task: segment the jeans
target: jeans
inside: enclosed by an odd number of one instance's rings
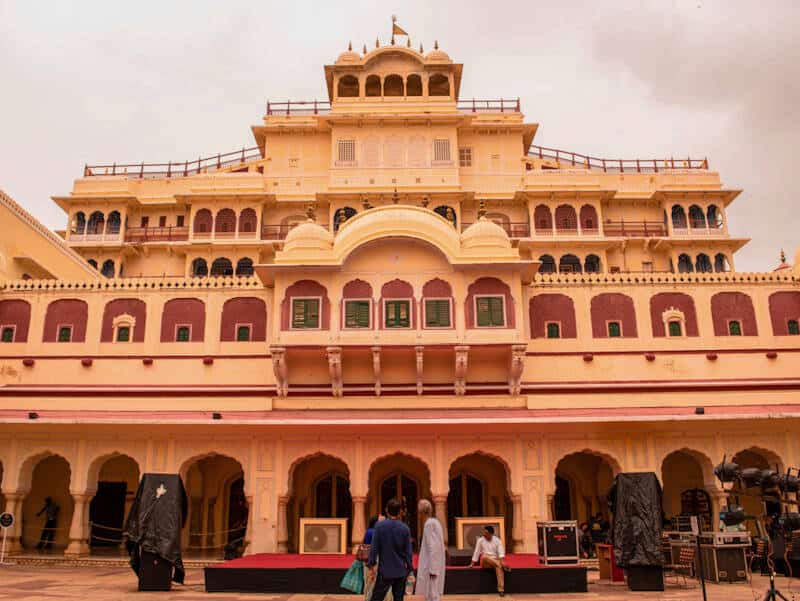
[[[390,579],[386,579],[379,573],[378,573],[370,601],[382,601],[391,587],[392,593],[393,601],[403,601],[406,579],[405,577]]]

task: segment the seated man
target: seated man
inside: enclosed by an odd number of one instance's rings
[[[490,568],[495,570],[497,581],[497,589],[500,596],[504,596],[504,571],[511,571],[504,564],[505,551],[501,540],[495,535],[493,526],[487,524],[482,531],[482,537],[477,539],[475,548],[472,560],[472,564],[484,568]]]

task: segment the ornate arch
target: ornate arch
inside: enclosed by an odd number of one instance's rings
[[[16,491],[27,494],[31,489],[33,473],[37,465],[46,459],[52,456],[58,457],[64,460],[67,464],[70,473],[69,476],[70,488],[71,490],[74,478],[74,472],[73,461],[64,453],[54,451],[49,448],[44,448],[28,455],[25,460],[21,463],[17,474]]]
[[[178,472],[183,480],[185,481],[189,468],[195,463],[203,459],[215,456],[226,457],[238,463],[244,473],[246,486],[248,481],[248,473],[249,463],[247,459],[240,459],[236,449],[232,448],[215,448],[192,453],[188,453],[186,457],[182,460],[176,461],[176,465],[179,465]],[[246,449],[241,455],[249,458],[249,449]]]
[[[347,470],[347,475],[351,482],[352,489],[352,479],[354,472],[353,465],[344,457],[335,453],[320,449],[310,453],[306,453],[295,457],[290,464],[286,473],[285,487],[282,494],[286,496],[291,495],[293,483],[293,479],[295,472],[303,463],[319,458],[329,458],[344,464]]]
[[[700,468],[703,476],[704,485],[710,489],[715,488],[715,477],[713,473],[714,463],[706,452],[687,446],[676,446],[667,448],[657,449],[656,461],[660,475],[660,480],[663,486],[664,480],[664,464],[667,458],[676,453],[683,453],[689,456],[696,461]]]
[[[499,451],[495,452],[485,450],[486,445],[482,444],[480,447],[476,444],[468,448],[462,448],[447,454],[444,459],[445,478],[449,479],[450,470],[455,463],[464,458],[475,455],[483,457],[497,462],[504,468],[506,489],[509,495],[518,494],[522,491],[513,491],[512,467]]]
[[[126,457],[135,463],[140,479],[143,472],[144,458],[134,458],[135,452],[121,451],[115,450],[113,451],[100,454],[89,461],[89,466],[86,473],[86,483],[85,492],[88,494],[94,494],[97,489],[97,484],[101,470],[107,461],[119,457]]]

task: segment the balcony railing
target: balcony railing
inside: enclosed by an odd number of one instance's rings
[[[652,237],[667,236],[666,226],[661,221],[621,221],[606,221],[603,227],[604,232],[606,236],[635,237]]]
[[[656,173],[662,171],[687,169],[708,170],[708,159],[677,159],[673,158],[665,159],[612,159],[593,157],[574,152],[532,145],[529,150],[528,157],[553,160],[562,165],[570,166],[606,172],[633,173]]]
[[[69,239],[70,242],[118,242],[121,240],[120,236],[120,232],[118,229],[104,232],[70,232]]]
[[[266,110],[267,116],[292,116],[330,114],[332,104],[328,101],[313,101],[283,101],[279,102],[267,101]],[[491,112],[520,112],[520,99],[483,99],[461,100],[457,101],[457,110],[462,113]],[[410,97],[413,99],[422,97]]]
[[[114,164],[85,165],[83,177],[102,176],[126,176],[134,178],[146,179],[184,177],[245,163],[262,157],[260,149],[256,147],[252,147],[198,159],[191,161],[160,163]]]
[[[126,229],[125,236],[125,243],[131,243],[163,242],[178,241],[187,241],[189,237],[189,228],[186,226],[168,226],[164,227],[130,227]]]
[[[510,238],[525,238],[530,237],[530,225],[526,222],[515,222],[503,223],[501,222],[496,224],[502,227]],[[462,232],[466,230],[470,226],[474,224],[470,222],[462,222],[461,227]]]

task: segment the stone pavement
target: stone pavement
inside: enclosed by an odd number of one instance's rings
[[[17,566],[0,566],[0,600],[27,601],[77,600],[86,601],[168,601],[212,601],[219,598],[228,601],[251,601],[265,599],[280,601],[361,601],[363,597],[350,595],[333,596],[315,595],[235,594],[207,594],[204,590],[202,569],[189,569],[185,586],[176,585],[171,593],[139,593],[136,589],[136,578],[129,568],[111,567],[65,567],[21,565]],[[623,586],[596,582],[597,573],[590,573],[590,588],[587,594],[549,595],[508,595],[504,600],[513,601],[535,600],[540,601],[640,601],[662,600],[677,601],[703,599],[698,584],[690,582],[688,586],[669,584],[664,593],[632,593]],[[756,575],[752,588],[749,584],[733,585],[708,585],[708,601],[761,601],[767,586],[767,580]],[[778,578],[778,585],[790,601],[800,601],[800,580],[795,579],[791,591],[786,578]],[[498,601],[499,597],[492,595],[460,596],[447,596],[444,601]]]

